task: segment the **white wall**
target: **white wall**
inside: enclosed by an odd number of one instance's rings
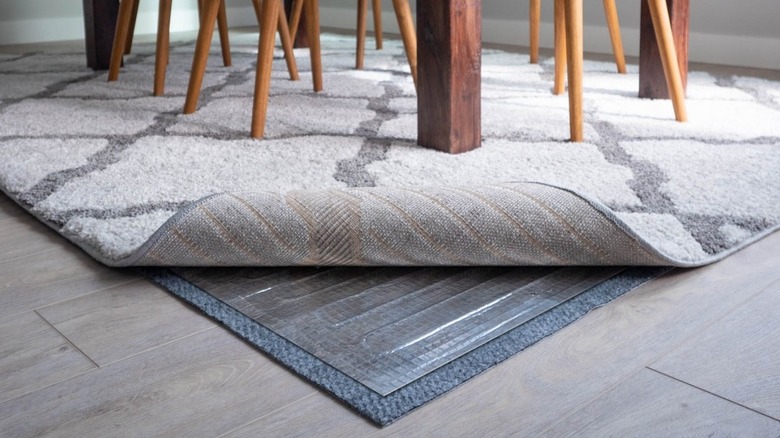
[[[692,0],[691,11],[690,59],[696,61],[780,69],[780,27],[776,24],[780,15],[780,0]],[[0,45],[83,38],[82,0],[0,0]],[[483,0],[483,37],[484,41],[528,45],[528,0]],[[585,0],[586,50],[597,52],[609,53],[611,49],[603,17],[602,2],[597,0]],[[355,29],[355,0],[321,0],[323,26]],[[639,0],[618,1],[622,28],[627,54],[638,54]],[[196,0],[176,0],[174,4],[172,27],[173,31],[194,30],[197,26]],[[229,20],[231,26],[243,26],[254,25],[254,14],[249,0],[228,0]],[[156,25],[157,1],[142,0],[137,26],[138,33],[154,33]],[[552,47],[552,0],[544,0],[543,4],[541,44],[545,47]],[[397,28],[390,0],[384,0],[384,26],[387,31],[396,32]]]
[[[0,0],[0,45],[84,39],[84,25],[82,0]],[[173,5],[171,28],[174,31],[196,30],[198,23],[196,0],[175,0]],[[156,33],[157,12],[158,2],[143,0],[140,4],[136,27],[137,33]]]

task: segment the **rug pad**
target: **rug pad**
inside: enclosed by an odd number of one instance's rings
[[[299,269],[173,269],[174,273],[283,337],[381,395],[386,396],[435,369],[551,309],[619,273],[623,269],[606,267],[592,268],[482,268],[344,268],[303,270]]]
[[[138,268],[144,275],[221,323],[274,359],[327,392],[378,425],[386,425],[496,365],[578,319],[594,308],[601,306],[642,284],[669,271],[667,267],[644,268],[634,267],[622,270],[616,275],[556,305],[499,336],[470,350],[386,395],[378,393],[281,335],[243,313],[247,308],[222,301],[219,293],[213,294],[184,279],[170,270],[162,268]],[[260,278],[277,275],[288,278],[310,276],[313,272],[286,268],[277,270],[208,268],[181,272],[195,277],[212,289],[218,289],[220,283],[228,284],[237,277],[253,277]],[[366,278],[381,277],[382,268],[367,268],[363,273]],[[429,268],[427,275],[451,274],[447,268]],[[609,275],[603,269],[615,272],[614,268],[590,268],[593,275]],[[320,274],[327,275],[343,268],[325,268]],[[513,268],[515,275],[522,276],[528,268]],[[568,274],[581,277],[582,273],[570,268]]]

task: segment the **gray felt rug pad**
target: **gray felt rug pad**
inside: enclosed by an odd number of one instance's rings
[[[184,266],[394,265],[654,265],[697,266],[716,260],[778,228],[780,215],[780,84],[748,77],[716,77],[700,72],[690,73],[688,95],[689,123],[675,123],[669,101],[638,100],[636,67],[626,75],[614,74],[612,63],[585,63],[585,144],[568,143],[567,98],[551,95],[551,62],[531,66],[524,55],[485,49],[483,59],[483,148],[454,156],[416,146],[416,97],[400,44],[389,40],[385,51],[369,51],[365,71],[354,71],[354,38],[324,35],[325,92],[312,93],[306,50],[297,52],[302,80],[289,82],[282,59],[275,61],[266,139],[259,142],[248,137],[253,89],[256,35],[233,38],[234,67],[222,69],[216,49],[206,75],[200,108],[194,115],[181,115],[193,45],[180,43],[172,50],[165,97],[152,97],[153,45],[138,46],[127,59],[118,82],[106,83],[106,73],[86,70],[82,53],[0,54],[0,189],[60,233],[106,264]]]
[[[323,268],[319,269],[293,268],[194,268],[176,269],[177,273],[161,268],[141,268],[144,274],[179,297],[197,307],[278,361],[379,425],[386,425],[514,355],[581,317],[589,311],[668,271],[666,267],[602,268],[475,268],[460,275],[452,268]],[[503,333],[493,337],[483,322],[475,326],[484,336],[474,335],[468,348],[457,348],[464,345],[464,338],[443,333],[459,323],[458,311],[467,319],[480,320],[478,312],[469,312],[463,304],[456,310],[448,309],[439,315],[437,322],[431,323],[421,318],[416,321],[431,328],[428,339],[417,337],[413,343],[395,341],[394,345],[431,348],[430,353],[407,358],[400,354],[384,362],[385,368],[376,367],[369,373],[359,369],[356,377],[354,364],[363,364],[382,357],[379,353],[370,358],[349,356],[353,352],[371,352],[359,345],[362,339],[346,338],[350,330],[339,330],[337,319],[349,324],[348,312],[354,314],[359,324],[366,324],[361,315],[378,316],[366,308],[356,310],[358,302],[372,307],[392,293],[394,284],[403,284],[409,291],[426,283],[430,287],[412,292],[411,303],[421,304],[420,295],[431,295],[442,282],[434,279],[477,278],[477,282],[491,276],[495,279],[515,277],[519,281],[509,289],[518,297],[533,301],[527,282],[532,277],[556,289],[550,280],[556,277],[561,295],[545,293],[551,289],[539,290],[539,296],[548,299],[543,313],[526,319],[523,310],[495,304],[487,307],[515,316],[504,319],[512,328],[502,327],[500,320],[495,320],[493,327]],[[366,386],[366,376],[375,375],[374,383],[398,382],[397,370],[418,372],[425,359],[449,356],[390,393],[382,394]],[[389,316],[382,316],[378,324],[397,318],[431,315],[405,301],[405,306],[378,306]],[[485,308],[477,303],[483,291],[489,293],[492,289],[478,287],[471,290],[443,287],[441,294],[452,294],[462,302],[471,301],[472,309]],[[360,281],[385,282],[385,287],[374,287],[352,299],[352,306],[335,306],[328,304],[351,299],[345,296]],[[413,323],[395,326],[399,338],[415,334],[421,327]],[[336,333],[329,333],[318,339],[310,339],[305,335],[315,333],[327,325],[337,328]],[[278,311],[267,315],[253,305],[264,301]],[[457,355],[444,353],[442,341],[456,344]],[[580,285],[566,292],[564,283],[574,284],[579,280]],[[388,345],[375,345],[375,352],[387,351]],[[445,301],[432,303],[440,310],[447,305]],[[301,325],[295,328],[285,327],[285,321]],[[540,311],[539,306],[528,306],[530,312]],[[240,303],[242,295],[246,295],[248,303]],[[344,370],[334,367],[347,363]],[[340,286],[335,284],[337,279],[344,279]],[[591,287],[585,285],[589,282],[599,282]],[[383,380],[383,373],[393,377]],[[267,298],[254,298],[268,293]],[[350,358],[339,357],[339,352]]]

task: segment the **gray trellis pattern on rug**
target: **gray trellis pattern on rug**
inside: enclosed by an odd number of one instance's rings
[[[307,52],[296,51],[302,80],[290,82],[281,58],[274,63],[266,140],[248,139],[254,81],[255,35],[233,37],[234,68],[221,68],[216,50],[206,75],[198,112],[181,115],[193,45],[180,42],[172,49],[165,97],[152,98],[153,46],[140,44],[128,59],[117,83],[106,83],[104,73],[85,70],[81,53],[0,54],[0,188],[23,206],[104,263],[115,265],[321,265],[627,264],[692,266],[711,262],[778,228],[780,215],[780,84],[767,80],[692,72],[689,79],[689,124],[674,123],[670,102],[636,99],[636,67],[626,75],[613,74],[611,63],[586,62],[586,144],[567,143],[567,99],[550,95],[552,61],[530,66],[525,55],[485,49],[483,56],[483,148],[461,155],[448,155],[416,146],[416,97],[399,41],[389,41],[384,51],[369,51],[365,71],[353,71],[354,41],[346,36],[324,35],[325,93],[312,93]]]

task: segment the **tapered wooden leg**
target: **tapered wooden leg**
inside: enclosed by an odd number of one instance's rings
[[[232,60],[229,41],[229,31],[226,12],[225,0],[221,0],[218,15],[218,27],[224,67],[228,67],[232,65]]]
[[[164,93],[164,89],[166,70],[168,60],[169,42],[169,35],[172,0],[159,0],[158,28],[156,44],[155,65],[154,90],[153,93],[156,96],[162,96]]]
[[[583,21],[582,0],[566,0],[566,31],[568,67],[568,83],[571,142],[583,142],[583,83]]]
[[[281,40],[288,72],[291,80],[295,81],[299,80],[299,75],[293,49],[293,44],[284,7],[279,8],[279,15],[277,23],[277,29]],[[261,22],[261,16],[262,0],[252,0],[253,5],[258,25],[259,26]]]
[[[530,0],[529,16],[530,38],[530,63],[534,64],[538,63],[539,47],[539,29],[541,17],[541,0]]]
[[[290,23],[289,27],[290,31],[290,35],[294,38],[298,35],[298,30],[300,23],[304,4],[307,0],[294,0],[291,13],[289,19],[290,19]]]
[[[366,28],[366,24],[368,4],[368,0],[357,0],[357,14],[356,39],[357,43],[356,48],[356,59],[355,68],[359,70],[363,69],[364,63]]]
[[[192,114],[196,109],[203,78],[206,67],[215,24],[220,6],[221,0],[205,0],[196,45],[190,76],[189,84],[183,112],[186,114]],[[271,29],[272,33],[274,28],[272,25]]]
[[[134,0],[123,0],[120,4],[114,40],[109,68],[108,81],[114,81],[118,79],[119,71],[121,65],[127,38]]]
[[[658,43],[667,84],[674,109],[676,120],[682,122],[687,121],[687,114],[685,102],[685,93],[679,68],[676,50],[673,37],[666,0],[651,0],[649,3],[650,11]]]
[[[564,94],[566,87],[567,52],[566,47],[566,25],[565,2],[568,0],[555,0],[554,5],[554,32],[555,68],[553,94],[557,95]]]
[[[277,22],[277,29],[281,40],[288,72],[291,80],[295,81],[299,80],[299,75],[293,49],[293,44],[284,7],[280,7],[279,10]]]
[[[140,0],[131,0],[133,3],[133,8],[128,30],[128,34],[124,51],[125,55],[130,54],[132,46],[134,33],[138,11],[139,4]]]
[[[622,74],[626,74],[626,65],[617,9],[616,7],[615,0],[605,0],[603,1],[606,19],[609,31],[615,59],[618,72]]]
[[[260,18],[260,32],[258,52],[257,68],[253,106],[253,113],[251,127],[251,136],[254,138],[262,138],[264,135],[265,121],[267,112],[275,38],[275,29],[279,14],[278,10],[280,6],[279,2],[274,0],[267,0],[262,3]]]
[[[373,0],[372,7],[374,23],[374,27],[376,50],[381,50],[383,47],[383,40],[381,0]]]
[[[408,0],[393,0],[393,4],[407,57],[410,67],[413,80],[416,88],[418,82],[417,67],[417,36],[414,23],[414,20]]]
[[[305,0],[306,4],[306,15],[307,35],[310,47],[310,52],[313,80],[313,90],[316,92],[322,91],[323,87],[321,54],[320,35],[319,0]]]
[[[257,22],[259,30],[259,28],[261,21],[261,17],[262,11],[261,13],[262,5],[262,0],[252,0],[253,7],[255,12]]]

